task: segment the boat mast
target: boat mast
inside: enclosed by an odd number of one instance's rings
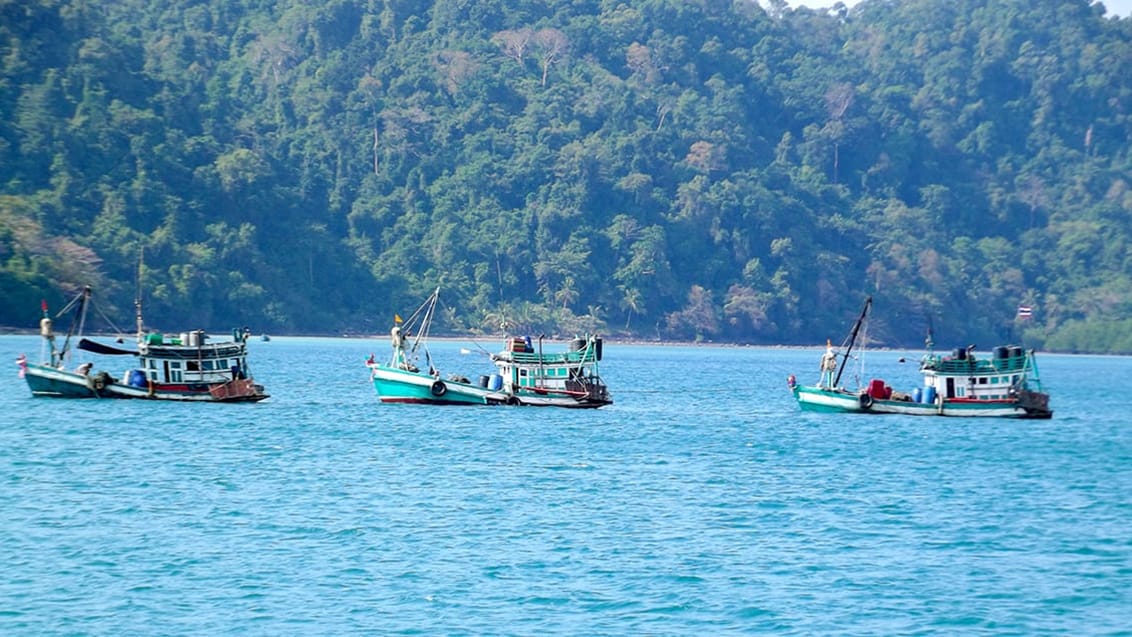
[[[420,318],[420,323],[416,333],[411,351],[414,355],[422,342],[427,340],[434,314],[435,307],[438,301],[440,288],[438,286],[432,294],[418,310],[410,318],[406,323],[407,326],[411,325],[415,326],[414,321],[423,308],[424,313]]]
[[[849,358],[849,355],[853,347],[859,331],[865,319],[872,302],[872,296],[867,297],[867,298],[860,316],[855,323],[848,340],[848,345],[844,354],[836,376],[832,384],[833,387],[838,387],[845,366]]]
[[[88,301],[92,294],[91,288],[88,284],[69,304],[60,311],[58,317],[75,307],[75,316],[69,327],[61,349],[56,350],[54,338],[49,319],[46,325],[41,320],[41,333],[50,342],[51,352],[51,366],[56,367],[62,366],[69,352],[71,338],[76,334],[76,329],[79,336],[83,334],[85,323]],[[47,313],[46,302],[43,302],[43,309],[47,319]]]
[[[545,372],[543,362],[543,340],[545,336],[544,334],[540,334],[538,340],[539,345],[538,350],[538,377],[536,382],[536,386],[544,386]]]

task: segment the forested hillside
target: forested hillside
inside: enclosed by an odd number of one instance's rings
[[[889,345],[919,344],[929,324],[943,347],[1012,339],[1053,350],[1132,352],[1132,19],[1108,18],[1087,0],[870,0],[826,12],[739,0],[167,0],[0,0],[0,326],[34,328],[42,296],[57,308],[76,287],[89,283],[128,325],[140,267],[147,322],[160,329],[251,327],[273,333],[380,333],[440,284],[445,309],[438,330],[496,332],[505,320],[517,330],[562,334],[594,329],[613,336],[762,343],[813,343],[840,339],[868,293],[876,298],[872,338]],[[1015,320],[1020,303],[1035,309],[1031,321]]]

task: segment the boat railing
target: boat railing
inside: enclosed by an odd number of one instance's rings
[[[562,364],[579,364],[596,362],[596,352],[592,347],[582,350],[565,352],[540,354],[536,352],[505,352],[499,355],[503,360],[509,357],[512,362],[519,364],[536,364],[540,363],[549,365]]]
[[[962,358],[949,356],[933,355],[926,356],[923,360],[921,368],[925,370],[932,370],[942,374],[967,374],[1005,372],[1021,372],[1027,370],[1029,357],[1025,353],[1021,354],[994,358],[979,358],[970,355]]]
[[[151,357],[188,360],[201,358],[208,359],[223,358],[239,356],[245,351],[244,343],[222,342],[218,342],[197,346],[159,345],[147,344],[141,348],[142,355]]]

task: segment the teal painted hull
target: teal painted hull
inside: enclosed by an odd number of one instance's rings
[[[426,374],[415,373],[385,366],[372,366],[371,371],[372,382],[380,400],[386,403],[405,403],[451,405],[482,405],[494,403],[489,398],[490,391],[486,388],[451,380],[440,380]]]
[[[98,397],[87,384],[87,377],[45,366],[30,364],[25,371],[25,379],[33,395],[40,396],[71,398],[93,398]]]
[[[833,413],[894,414],[921,416],[980,417],[1031,419],[1046,419],[1052,416],[1051,412],[1043,410],[1027,410],[1016,401],[1008,400],[947,400],[931,403],[920,403],[908,401],[874,399],[859,393],[821,388],[796,386],[792,389],[802,411]]]

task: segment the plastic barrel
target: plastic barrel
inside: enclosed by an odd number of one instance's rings
[[[924,389],[923,396],[923,402],[926,404],[931,404],[935,403],[936,397],[936,390],[934,386],[929,386]]]
[[[489,386],[490,375],[481,375],[479,378],[479,386],[486,388]]]
[[[147,385],[144,371],[139,369],[129,371],[128,384],[135,387],[144,387]]]
[[[490,378],[489,389],[493,391],[498,391],[502,389],[503,384],[503,380],[501,374],[493,374]]]
[[[911,394],[913,402],[919,403],[922,402],[923,397],[921,388],[918,387],[913,389],[912,394]]]

